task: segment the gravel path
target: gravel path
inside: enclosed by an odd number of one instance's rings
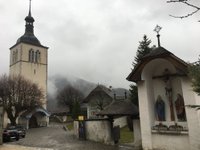
[[[30,129],[27,131],[26,138],[21,139],[18,141],[14,141],[7,144],[18,145],[19,145],[31,147],[37,147],[37,150],[44,150],[40,148],[48,148],[47,150],[51,149],[52,150],[128,150],[132,149],[133,150],[133,148],[128,147],[116,146],[106,145],[99,143],[88,141],[82,141],[75,138],[71,131],[64,131],[62,127],[63,126],[54,126],[50,127],[47,127]],[[0,148],[0,150],[3,150],[1,147]],[[28,147],[27,150],[29,150]]]

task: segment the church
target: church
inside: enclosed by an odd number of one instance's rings
[[[10,48],[10,63],[9,74],[12,75],[20,75],[29,80],[39,85],[39,86],[42,90],[44,95],[44,99],[42,100],[43,106],[38,107],[32,110],[28,110],[24,112],[19,116],[18,120],[18,124],[20,124],[24,125],[27,129],[30,128],[34,127],[47,126],[49,121],[49,116],[50,114],[46,111],[47,99],[47,80],[48,74],[47,70],[48,64],[48,47],[44,46],[40,42],[34,34],[34,26],[33,24],[35,20],[32,16],[31,11],[31,0],[29,4],[29,9],[28,16],[25,17],[25,32],[22,36],[18,38],[16,43]],[[4,127],[7,123],[5,119],[4,123]]]

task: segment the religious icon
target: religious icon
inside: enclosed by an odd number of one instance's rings
[[[177,96],[177,100],[176,98],[175,104],[176,112],[178,121],[186,121],[186,118],[185,109],[183,97],[182,98],[181,94],[178,93]]]
[[[163,75],[164,77],[165,87],[166,95],[168,99],[170,108],[170,115],[171,121],[174,121],[175,120],[174,113],[172,96],[173,92],[172,94],[172,86],[170,78],[170,73],[169,69],[166,68],[164,71]]]
[[[155,104],[156,114],[158,122],[159,121],[165,121],[165,104],[160,95],[159,94]]]

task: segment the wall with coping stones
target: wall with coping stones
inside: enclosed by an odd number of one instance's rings
[[[99,142],[107,144],[112,144],[114,143],[112,139],[111,132],[111,124],[109,120],[99,120],[95,119],[97,120],[89,120],[85,121],[85,127],[86,135],[86,139],[89,140],[97,142]],[[79,125],[78,121],[74,121],[74,134],[78,139],[79,135]]]
[[[113,144],[113,142],[111,134],[111,125],[109,121],[107,120],[97,120],[95,121],[87,121],[85,122],[86,132],[86,138],[89,140],[93,141],[100,142],[108,144]]]

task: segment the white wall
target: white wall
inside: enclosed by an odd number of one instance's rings
[[[149,105],[148,97],[145,82],[141,81],[138,84],[138,88],[139,104],[140,109],[139,107],[140,120],[141,130],[142,143],[143,149],[152,149],[152,145],[151,132],[151,124],[150,115],[149,113],[151,109]]]
[[[189,140],[188,135],[176,135],[160,134],[152,134],[152,141],[153,149],[166,150],[188,150],[190,149],[189,144]]]
[[[191,150],[199,150],[200,148],[200,133],[199,118],[198,111],[196,109],[192,108],[186,107],[186,114],[188,122],[189,133],[190,147]],[[200,101],[200,97],[196,95],[197,94],[193,92],[192,89],[190,80],[187,78],[182,78],[181,83],[182,84],[183,96],[185,101],[185,105],[195,105],[199,103],[196,103]]]
[[[134,141],[134,147],[137,148],[141,148],[142,146],[141,131],[140,124],[140,120],[139,119],[137,120],[133,120],[133,127]]]

